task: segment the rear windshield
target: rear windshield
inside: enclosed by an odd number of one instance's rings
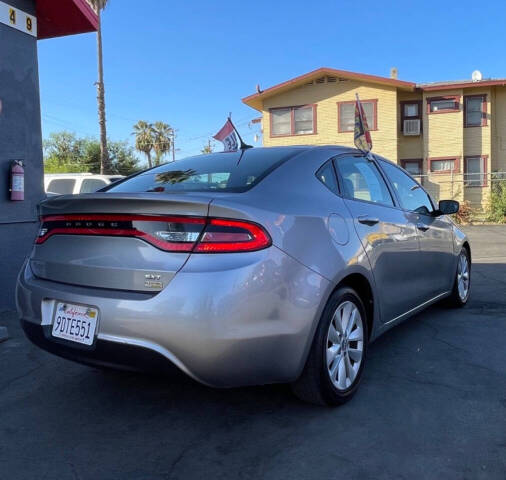
[[[218,153],[185,158],[153,169],[106,188],[102,191],[115,192],[173,192],[188,191],[201,192],[205,191],[242,192],[247,190],[258,183],[267,175],[285,161],[297,153],[295,149],[252,149],[241,152]]]

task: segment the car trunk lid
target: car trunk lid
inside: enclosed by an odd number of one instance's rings
[[[132,194],[128,193],[96,193],[77,196],[62,196],[46,200],[40,206],[40,214],[43,221],[40,233],[30,259],[30,265],[34,274],[38,277],[49,280],[77,285],[101,288],[153,292],[161,291],[184,264],[190,255],[189,245],[204,227],[211,197],[207,195],[193,194],[162,195],[157,193]]]

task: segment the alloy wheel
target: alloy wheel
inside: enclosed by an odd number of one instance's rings
[[[351,387],[357,376],[362,362],[364,343],[364,335],[363,320],[357,305],[350,301],[343,301],[337,308],[333,316],[328,329],[327,338],[326,362],[329,375],[334,387],[341,391],[347,390]]]
[[[457,271],[457,281],[458,293],[461,300],[464,301],[467,297],[469,290],[470,277],[469,266],[469,262],[466,253],[461,253],[459,257]]]

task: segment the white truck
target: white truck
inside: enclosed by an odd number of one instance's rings
[[[108,185],[124,178],[124,176],[118,175],[99,175],[88,173],[67,173],[63,174],[44,174],[44,188],[47,195],[53,195],[90,193],[94,192]]]

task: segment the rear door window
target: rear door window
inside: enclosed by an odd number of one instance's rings
[[[62,178],[60,179],[54,179],[50,181],[47,188],[47,192],[59,194],[72,194],[74,190],[75,183],[75,179],[68,179]]]
[[[258,149],[252,148],[241,152],[218,153],[186,158],[147,171],[107,188],[108,192],[167,192],[192,191],[201,192],[205,191],[244,192],[258,183],[273,170],[290,158],[296,155],[301,150],[295,149]]]
[[[319,169],[316,174],[317,178],[328,188],[333,192],[337,194],[339,193],[338,185],[337,180],[332,162],[333,161],[329,161]]]
[[[384,180],[375,163],[361,156],[343,156],[336,159],[335,164],[340,176],[342,180],[342,185],[343,195],[349,199],[366,201],[388,206],[393,206],[394,204],[392,197]]]

